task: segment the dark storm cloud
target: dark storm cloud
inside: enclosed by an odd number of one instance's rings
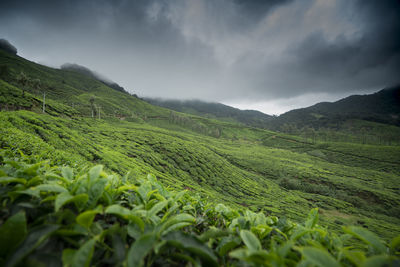
[[[236,3],[242,12],[252,20],[257,20],[262,18],[267,13],[274,8],[292,1],[293,0],[271,0],[267,1],[263,0],[255,0],[251,1],[247,0],[234,0],[234,3]]]
[[[309,94],[342,95],[347,92],[366,92],[399,82],[400,58],[400,4],[399,0],[365,1],[329,0],[276,0],[266,1],[226,0],[114,0],[71,0],[53,1],[47,0],[29,1],[0,1],[0,38],[5,38],[17,47],[22,56],[51,65],[60,65],[66,62],[73,62],[84,65],[103,74],[119,83],[127,89],[140,95],[174,98],[199,98],[209,100],[237,102],[242,101],[267,101],[298,97]]]
[[[281,42],[284,49],[278,52],[281,56],[277,58],[264,54],[264,51],[247,51],[236,63],[234,72],[250,78],[247,83],[252,89],[250,93],[246,91],[247,97],[251,96],[255,99],[261,95],[276,97],[293,97],[308,93],[322,93],[341,94],[345,92],[369,91],[399,83],[400,63],[400,1],[375,1],[371,0],[342,4],[336,3],[336,15],[332,18],[326,17],[327,27],[317,25],[325,20],[316,20],[312,27],[305,30],[300,26],[307,22],[307,16],[313,16],[312,9],[315,13],[325,11],[316,7],[316,0],[311,7],[307,8],[309,14],[301,13],[282,12],[282,14],[292,14],[298,25],[297,30],[302,34],[297,38],[293,32],[287,43]],[[277,38],[286,39],[280,36],[279,31],[288,31],[284,26],[278,26],[272,32]],[[338,30],[333,26],[342,23],[343,31]]]

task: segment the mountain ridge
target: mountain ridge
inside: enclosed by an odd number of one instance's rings
[[[400,86],[394,86],[385,88],[371,94],[357,95],[351,95],[333,102],[320,102],[307,107],[290,110],[278,116],[271,116],[256,110],[242,110],[221,103],[198,100],[181,100],[150,98],[143,98],[149,103],[181,112],[183,112],[205,117],[234,121],[250,126],[275,130],[279,130],[285,124],[295,124],[297,128],[306,126],[318,128],[325,127],[329,127],[329,124],[339,120],[358,119],[400,126]]]

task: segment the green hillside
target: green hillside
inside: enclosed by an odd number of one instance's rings
[[[355,225],[368,229],[387,241],[400,234],[400,159],[400,147],[395,145],[388,146],[314,140],[245,126],[237,123],[220,121],[177,112],[154,106],[126,93],[111,88],[96,79],[74,71],[52,69],[0,51],[0,148],[13,157],[22,153],[38,160],[48,160],[50,165],[67,165],[75,168],[102,164],[107,172],[123,176],[128,172],[136,179],[145,179],[148,174],[154,175],[162,185],[173,190],[186,190],[192,195],[198,194],[210,203],[221,203],[234,209],[249,210],[298,222],[305,220],[311,208],[319,208],[320,225],[327,227],[334,233],[341,231],[343,225]],[[42,113],[42,92],[46,91],[46,113]],[[9,206],[4,201],[3,212],[10,214]],[[21,80],[21,71],[28,78],[26,83]],[[40,78],[40,84],[32,81]]]
[[[242,110],[235,108],[219,103],[211,103],[198,100],[168,100],[152,98],[145,98],[144,100],[152,104],[174,110],[176,111],[209,118],[213,118],[225,121],[241,123],[242,124],[253,127],[265,128],[268,124],[273,118],[272,116],[263,113],[258,111],[252,110]]]
[[[275,118],[269,122],[267,128],[270,129],[320,140],[340,141],[373,144],[384,144],[388,145],[395,144],[400,145],[400,86],[383,89],[373,94],[363,95],[353,95],[332,103],[328,102],[319,103],[309,107],[289,111]]]
[[[312,140],[340,142],[352,142],[364,144],[392,145],[393,144],[400,145],[400,87],[394,87],[385,89],[371,95],[354,95],[332,103],[324,102],[305,108],[292,110],[279,116],[270,116],[260,112],[251,110],[241,110],[218,103],[212,103],[195,100],[167,100],[151,98],[145,98],[146,102],[177,111],[204,117],[243,124],[248,126],[282,132]]]

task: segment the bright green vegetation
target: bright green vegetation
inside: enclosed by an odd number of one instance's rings
[[[104,172],[102,166],[71,168],[67,166],[54,166],[45,161],[39,161],[34,157],[21,156],[16,158],[8,150],[2,150],[0,156],[1,209],[0,244],[0,265],[5,266],[105,266],[220,266],[296,266],[298,262],[302,266],[377,266],[390,265],[399,260],[400,236],[387,243],[371,232],[361,227],[346,227],[337,235],[318,225],[318,209],[312,209],[304,223],[297,223],[245,209],[237,210],[221,204],[216,205],[186,191],[172,191],[167,189],[152,176],[141,178],[128,174],[122,177]]]
[[[217,138],[192,132],[184,128],[180,131],[164,129],[145,123],[135,123],[116,119],[98,120],[87,118],[63,118],[23,111],[16,112],[1,112],[0,117],[1,131],[0,146],[20,150],[27,154],[41,155],[56,164],[66,162],[73,166],[87,163],[104,164],[106,168],[121,175],[128,171],[137,176],[145,176],[150,173],[160,178],[163,184],[172,186],[179,189],[187,188],[213,200],[235,206],[246,206],[255,211],[262,210],[272,214],[286,217],[296,220],[303,220],[309,209],[316,207],[320,208],[322,222],[334,229],[339,229],[342,224],[354,224],[365,225],[371,230],[388,239],[400,233],[399,190],[398,180],[400,171],[398,160],[400,156],[400,149],[394,146],[388,147],[339,143],[324,143],[318,144],[304,143],[296,139],[261,130],[248,128],[234,128],[221,124],[222,137]],[[236,136],[234,140],[229,137]]]
[[[204,218],[206,225],[229,228],[239,216],[248,216],[236,210],[246,208],[250,211],[280,217],[279,222],[291,221],[300,222],[306,220],[310,209],[318,208],[320,224],[329,228],[329,233],[317,230],[305,237],[315,240],[287,245],[295,255],[283,254],[278,256],[299,262],[315,249],[303,254],[298,245],[319,247],[320,237],[327,235],[334,240],[341,234],[343,225],[352,225],[364,234],[366,227],[387,243],[400,233],[400,147],[395,145],[363,144],[359,142],[348,142],[319,139],[279,133],[172,111],[151,105],[134,96],[111,88],[91,77],[71,71],[52,69],[0,51],[0,135],[0,149],[5,149],[14,156],[22,153],[29,156],[26,161],[38,157],[52,166],[70,165],[79,175],[72,179],[86,176],[81,166],[103,165],[105,171],[116,177],[130,172],[129,178],[121,178],[119,183],[131,183],[138,187],[143,183],[153,183],[154,179],[146,180],[148,174],[154,175],[162,185],[177,191],[188,190],[191,195],[199,195],[196,201],[185,197],[198,212],[208,213],[206,208],[202,211],[194,203],[200,199],[211,209],[217,203],[223,203],[233,216],[217,215]],[[23,204],[14,209],[11,203],[18,200],[20,193],[3,195],[11,199],[2,202],[1,224],[6,225],[6,219],[23,209],[27,217],[28,212],[43,214],[43,222],[64,224],[56,212],[81,212],[96,209],[98,203],[102,206],[91,221],[98,221],[103,230],[108,229],[102,222],[106,207],[116,203],[126,208],[144,205],[144,209],[152,208],[156,201],[147,206],[141,202],[125,202],[117,197],[99,202],[94,206],[66,206],[57,211],[52,208],[45,211]],[[228,258],[218,257],[219,264],[237,263],[232,259],[263,258],[268,253],[281,253],[269,247],[274,244],[284,245],[283,240],[270,242],[274,232],[280,238],[277,229],[264,235],[251,228],[251,224],[228,233],[239,243],[233,249],[239,247],[243,237],[240,230],[252,230],[267,251],[254,257],[243,251]],[[72,242],[68,248],[75,249],[88,241],[87,251],[105,249],[92,255],[98,260],[114,258],[111,245],[112,238],[103,234],[96,240],[97,231],[77,237],[62,237],[65,242]],[[40,186],[42,180],[48,183],[46,175],[39,181],[18,171],[14,176],[4,171],[8,177],[25,179],[32,178],[33,182],[6,179],[1,190],[26,190],[42,205],[54,205],[57,196],[31,192],[28,187],[20,189],[20,186]],[[331,257],[344,264],[351,265],[349,256],[330,241],[326,240],[322,247],[328,248]],[[147,237],[164,243],[146,250],[151,252],[145,264],[156,262],[158,251],[166,241],[160,231],[156,237]],[[177,257],[196,264],[198,253],[196,249],[188,249],[193,260],[180,250],[185,248],[177,246]],[[204,243],[218,255],[220,242],[231,242],[225,238]],[[140,237],[125,234],[123,242],[129,246]],[[280,224],[266,223],[270,227],[275,226],[290,238],[290,229],[280,228]],[[197,229],[198,220],[189,231],[199,236],[206,228]],[[65,257],[68,262],[81,253],[68,250]],[[42,91],[46,91],[46,114],[42,114]],[[60,184],[73,195],[77,192],[62,179]],[[152,229],[159,223],[140,217]],[[31,81],[21,84],[21,70]],[[324,252],[318,251],[320,257],[330,259]],[[381,254],[371,249],[366,255]],[[359,264],[364,257],[354,252],[353,257],[360,257]],[[126,254],[115,257],[121,262]],[[64,247],[59,247],[54,253],[61,253]],[[158,212],[167,212],[167,205]],[[31,82],[40,78],[40,84]],[[188,213],[197,220],[196,214]],[[94,222],[89,227],[97,227]],[[40,225],[37,221],[32,227]],[[25,203],[32,203],[24,198]],[[177,213],[184,212],[178,208]]]

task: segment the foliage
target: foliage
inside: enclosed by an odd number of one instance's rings
[[[180,265],[197,266],[242,266],[246,264],[253,266],[293,266],[297,264],[321,266],[368,266],[373,263],[377,266],[389,265],[399,260],[399,237],[387,244],[370,231],[360,227],[344,227],[344,235],[339,236],[318,225],[318,210],[313,208],[304,224],[298,224],[259,212],[255,213],[247,209],[235,210],[222,204],[214,205],[197,196],[189,195],[184,191],[176,192],[168,190],[151,175],[144,179],[137,179],[128,174],[122,177],[104,172],[102,166],[71,168],[67,166],[52,166],[31,156],[10,157],[10,151],[2,150],[0,158],[0,199],[2,204],[0,212],[2,223],[0,227],[1,265],[8,266],[22,265],[35,266],[39,264],[73,266],[105,265],[122,266],[176,266]],[[359,240],[357,248],[348,245],[350,237]]]
[[[376,233],[383,241],[383,246],[394,248],[398,246],[400,239],[392,239],[400,233],[400,200],[398,179],[400,174],[400,148],[392,137],[398,138],[398,127],[357,120],[346,122],[339,128],[329,128],[334,135],[323,136],[325,129],[309,128],[303,133],[290,132],[286,134],[245,126],[231,120],[223,121],[175,112],[148,104],[139,98],[123,94],[88,76],[72,71],[52,69],[0,51],[0,66],[7,68],[0,82],[0,148],[7,148],[7,160],[21,164],[20,169],[45,160],[28,178],[26,173],[10,174],[7,170],[3,190],[19,190],[25,193],[3,195],[0,236],[7,240],[16,239],[1,248],[3,259],[23,243],[29,244],[20,251],[21,264],[39,265],[44,257],[49,265],[58,265],[61,251],[64,265],[112,265],[116,262],[152,265],[214,265],[216,260],[218,265],[263,265],[267,252],[269,263],[281,256],[286,262],[274,264],[335,265],[337,261],[345,265],[375,264],[387,256],[381,255],[382,245],[376,245]],[[306,232],[300,237],[312,237],[300,244],[294,241],[288,244],[276,238],[284,239],[293,235],[292,230],[299,226],[315,229],[317,222],[315,209],[311,220],[306,219],[309,209],[318,207],[318,218],[321,225],[329,228],[321,247],[314,242],[314,232]],[[156,175],[162,188],[174,195],[170,190],[189,190],[189,194],[184,193],[173,211],[168,197],[154,199],[156,191],[147,197],[135,189],[149,183],[152,189],[161,190],[148,173]],[[180,231],[172,230],[164,235],[153,235],[147,229],[155,230],[167,212],[171,216],[187,213],[195,219],[184,221]],[[270,214],[265,225],[275,229],[270,231],[246,221],[249,214]],[[114,172],[126,178],[112,178],[122,191],[115,193],[109,179],[118,175],[108,175],[100,169],[82,168],[103,163],[106,173]],[[331,246],[336,234],[343,243],[343,251]],[[46,90],[46,114],[41,114],[42,99],[41,91]],[[21,73],[25,73],[28,81],[23,88],[16,78]],[[279,255],[284,248],[271,249],[286,244],[290,254]],[[95,184],[88,181],[96,172],[100,173]],[[20,151],[29,156],[21,160],[9,159],[20,156]],[[375,139],[382,131],[388,134],[386,139]],[[347,226],[342,240],[342,225],[355,225],[356,229]],[[369,261],[349,245],[365,252]],[[102,116],[91,117],[93,108]],[[146,217],[154,206],[155,216]],[[308,221],[304,224],[289,223],[289,219],[297,222]],[[317,111],[312,118],[323,119]],[[9,229],[9,225],[20,225],[15,229]],[[365,128],[367,134],[355,131]],[[358,239],[347,240],[349,234]],[[364,249],[362,244],[369,244],[370,248]],[[152,204],[142,203],[145,198]],[[276,223],[274,215],[281,217]],[[374,234],[360,230],[366,228]],[[73,168],[56,167],[68,165]],[[323,247],[329,251],[318,250]]]
[[[298,141],[293,137],[260,130],[241,127],[234,128],[224,124],[219,125],[222,129],[222,136],[217,138],[181,130],[168,130],[147,124],[122,121],[116,119],[96,120],[89,118],[79,118],[71,119],[37,114],[25,111],[0,113],[0,147],[10,147],[15,151],[22,150],[26,155],[35,154],[56,164],[68,163],[71,167],[89,163],[96,164],[102,163],[106,168],[122,175],[129,170],[137,177],[145,177],[147,173],[154,173],[163,184],[179,189],[186,188],[209,198],[213,201],[227,203],[236,207],[246,206],[254,211],[264,210],[277,216],[283,216],[299,222],[304,219],[308,209],[319,206],[321,214],[321,223],[337,231],[344,224],[355,224],[366,227],[388,240],[400,233],[400,220],[398,186],[400,167],[396,160],[400,155],[399,147],[390,147],[335,143],[311,144]],[[289,188],[284,184],[285,180],[295,183],[298,187]],[[228,137],[234,135],[239,136],[234,142]]]

